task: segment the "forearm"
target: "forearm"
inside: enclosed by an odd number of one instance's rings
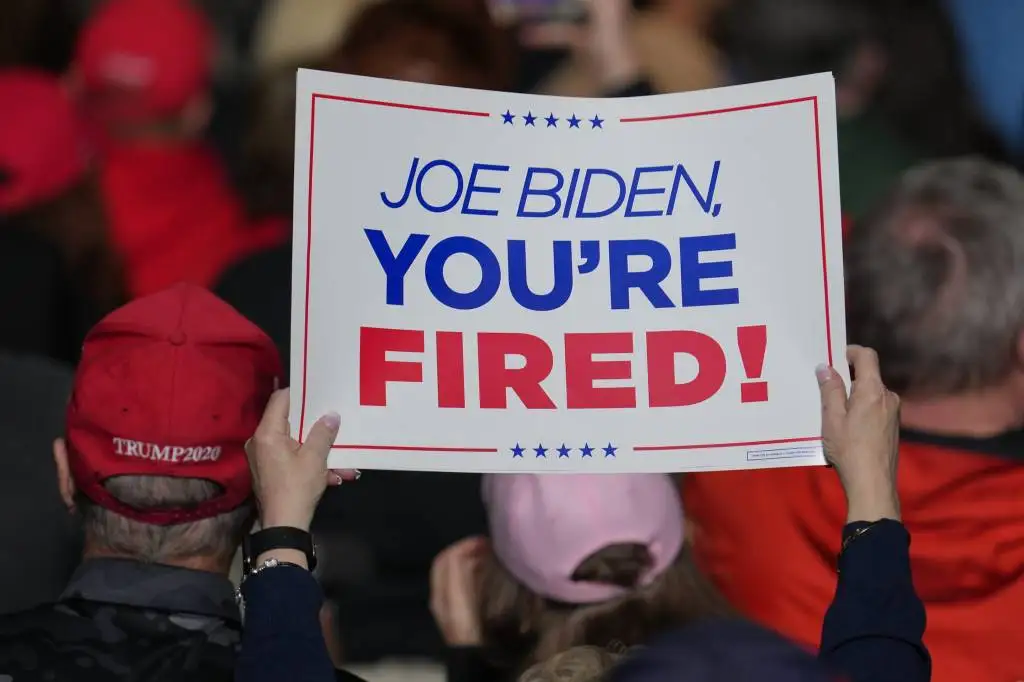
[[[241,650],[236,666],[236,680],[247,682],[276,681],[284,679],[294,682],[332,682],[335,678],[335,671],[323,639],[319,616],[324,594],[311,574],[301,567],[280,566],[263,570],[247,579],[241,588],[245,603],[245,620]]]
[[[913,586],[909,554],[910,535],[898,521],[887,519],[874,525],[850,542],[840,559],[836,594],[824,620],[820,652],[821,659],[835,669],[848,675],[851,682],[924,682],[930,678],[931,661],[922,640],[925,629],[925,609]],[[846,536],[869,525],[865,521],[847,526]]]

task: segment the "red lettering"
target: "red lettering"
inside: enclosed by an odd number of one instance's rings
[[[387,406],[387,383],[392,382],[420,383],[423,379],[423,368],[420,362],[398,361],[387,360],[388,351],[423,353],[424,349],[424,332],[420,330],[408,330],[361,327],[360,332],[360,406]]]
[[[716,340],[702,333],[691,331],[661,331],[646,333],[648,371],[649,405],[653,407],[674,407],[694,405],[709,399],[721,389],[726,377],[726,358],[723,350]],[[680,353],[690,354],[698,361],[698,375],[692,380],[683,384],[677,384],[675,374],[675,356]]]
[[[465,408],[465,373],[462,332],[437,332],[436,341],[438,408]]]
[[[553,354],[545,342],[536,336],[520,333],[479,333],[478,338],[478,359],[480,406],[484,409],[507,409],[507,389],[513,391],[527,409],[555,409],[555,404],[540,385],[553,369]],[[506,364],[507,355],[518,355],[524,358],[524,367],[517,369],[509,369]]]
[[[631,379],[631,360],[616,360],[596,361],[593,356],[602,353],[618,353],[631,354],[633,350],[633,335],[627,332],[621,333],[583,333],[565,334],[566,395],[568,409],[636,408],[636,391],[634,386],[608,387],[594,387],[595,380],[612,380]]]

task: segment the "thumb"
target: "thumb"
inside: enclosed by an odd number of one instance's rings
[[[825,365],[819,365],[815,371],[818,380],[821,399],[823,437],[828,440],[833,430],[840,427],[847,410],[847,394],[842,379],[832,367]]]
[[[320,418],[313,426],[308,433],[305,441],[299,451],[299,456],[310,456],[315,457],[326,462],[327,457],[339,431],[340,423],[340,417],[337,413],[331,412]]]
[[[289,389],[285,388],[274,392],[271,396],[265,408],[260,424],[259,429],[267,433],[282,433],[287,434],[289,430]]]

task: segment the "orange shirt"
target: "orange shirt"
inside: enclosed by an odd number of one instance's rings
[[[904,521],[911,534],[911,557],[915,586],[926,606],[928,621],[925,641],[932,654],[934,682],[1018,682],[1024,679],[1024,451],[1024,432],[989,439],[943,438],[905,431],[900,451],[899,488]],[[836,556],[845,515],[845,501],[835,473],[825,467],[693,474],[684,477],[683,496],[687,517],[693,520],[698,561],[733,603],[749,616],[813,647],[819,641],[823,615],[834,593]]]

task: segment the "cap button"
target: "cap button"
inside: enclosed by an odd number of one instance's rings
[[[175,346],[183,346],[186,342],[186,336],[184,332],[180,330],[175,330],[177,331],[172,332],[168,339],[169,343]]]

